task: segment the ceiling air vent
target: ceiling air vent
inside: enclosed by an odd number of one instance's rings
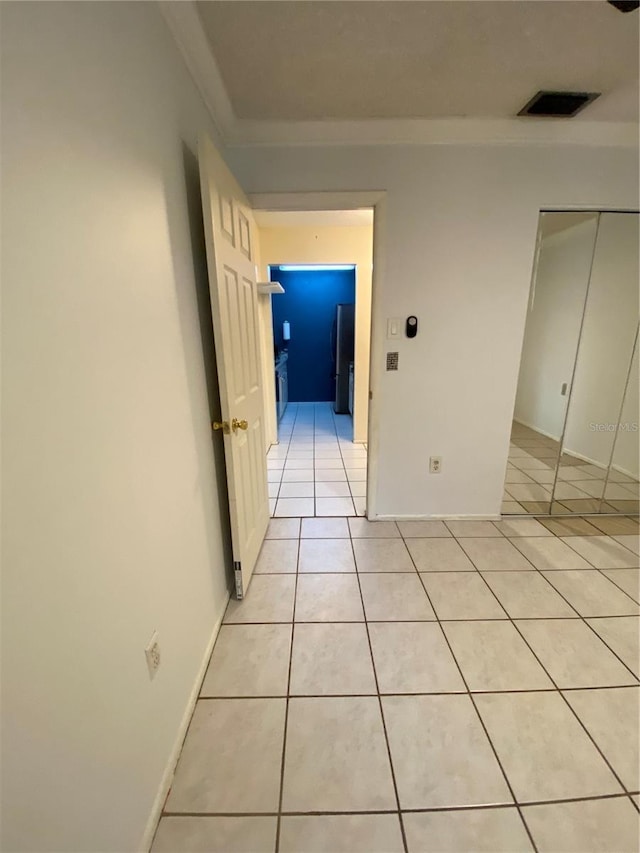
[[[640,0],[607,0],[609,3],[611,5],[621,12],[626,13],[634,11],[640,7]]]
[[[518,116],[549,117],[573,117],[595,99],[599,97],[600,93],[571,92],[557,91],[540,91],[519,111]]]

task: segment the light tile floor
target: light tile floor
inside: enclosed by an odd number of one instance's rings
[[[365,445],[352,442],[353,428],[351,415],[335,415],[331,403],[290,403],[279,425],[279,443],[271,447],[267,457],[271,517],[334,517],[363,516],[366,508],[367,451]]]
[[[524,425],[513,421],[502,507],[503,514],[558,514],[613,513],[638,514],[639,481],[612,468],[610,472],[567,453],[560,455],[560,443]]]
[[[305,853],[337,853],[551,851],[555,853],[632,853],[638,850],[639,601],[638,523],[630,519],[612,528],[610,537],[572,517],[569,521],[514,519],[498,522],[371,522],[358,517],[273,518],[246,600],[229,602],[153,845],[153,853]]]

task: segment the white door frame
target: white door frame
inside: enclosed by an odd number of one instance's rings
[[[374,213],[373,236],[373,262],[369,386],[370,392],[367,429],[367,483],[366,516],[371,520],[377,519],[377,491],[379,444],[379,418],[384,339],[380,331],[385,327],[381,313],[381,294],[383,289],[384,263],[384,233],[386,226],[386,191],[372,191],[300,192],[280,192],[247,194],[253,209],[275,211],[300,211],[343,210],[363,208],[373,208]]]

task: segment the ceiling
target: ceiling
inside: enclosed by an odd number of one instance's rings
[[[253,215],[259,227],[311,227],[334,226],[373,226],[373,209],[369,209],[347,210],[291,211],[269,211],[253,209]]]
[[[399,0],[284,0],[209,0],[195,4],[235,117],[242,120],[275,121],[470,118],[501,119],[513,117],[538,89],[564,89],[602,92],[602,96],[573,121],[636,122],[638,115],[638,12],[623,15],[603,0],[434,0],[406,2]]]
[[[537,144],[638,147],[638,52],[640,11],[623,14],[602,0],[364,0],[162,0],[158,4],[217,127],[220,144],[227,147],[261,145]],[[518,110],[540,89],[569,89],[603,93],[574,119],[517,117]]]

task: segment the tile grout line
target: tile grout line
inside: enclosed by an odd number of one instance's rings
[[[338,432],[338,425],[336,421],[336,416],[334,411],[332,409],[332,420],[338,444],[338,451],[342,464],[342,469],[345,475],[345,480],[349,493],[349,498],[351,501],[354,516],[357,516],[357,513],[351,489],[351,483],[346,472],[346,464],[342,450],[341,437]],[[352,418],[352,445],[353,443],[353,416]]]
[[[540,522],[558,538],[572,538],[576,536],[588,537],[599,536],[639,535],[640,531],[640,527],[637,522],[637,516],[621,515],[614,516],[605,514],[597,515],[587,513],[580,515],[576,514],[570,515],[546,515],[539,518]],[[629,532],[609,534],[597,526],[597,522],[603,519],[606,520],[628,520],[636,522],[636,526],[633,532]],[[551,522],[566,523],[572,521],[583,521],[596,532],[592,533],[590,532],[575,533],[568,531],[561,533],[557,533],[547,525]],[[509,516],[510,519],[515,516]]]
[[[377,693],[378,705],[386,746],[393,786],[397,807],[397,811],[404,851],[408,853],[408,847],[398,788],[384,712],[371,640],[366,609],[360,581],[352,535],[351,534],[351,526],[347,523],[350,535],[349,540],[356,569],[356,575],[368,644],[371,663]]]
[[[593,562],[583,555],[572,545],[565,541],[565,539],[580,539],[585,538],[589,539],[598,538],[605,538],[627,551],[634,558],[638,556],[630,549],[621,543],[618,543],[610,534],[602,533],[600,535],[580,536],[561,536],[554,534],[558,538],[566,544],[579,556],[588,563],[595,569],[600,570]],[[604,567],[607,569],[634,568],[636,567],[613,566],[611,567]]]
[[[423,814],[448,812],[461,813],[480,810],[503,810],[517,808],[517,803],[508,803],[476,804],[456,806],[448,806],[428,808],[407,808],[402,810],[402,814]],[[524,801],[521,805],[525,808],[536,806],[551,805],[620,799],[628,800],[639,793],[634,791],[630,793],[622,792],[584,797]],[[374,815],[397,815],[399,811],[392,809],[373,809],[367,810],[336,811],[332,810],[300,811],[285,811],[281,813],[283,817],[296,816],[330,816],[359,815],[363,816]],[[230,817],[268,817],[277,818],[280,812],[208,812],[187,811],[183,812],[165,812],[162,817],[192,817],[207,818]]]
[[[467,619],[455,618],[444,619],[440,617],[440,621],[444,624],[464,622],[505,622],[510,621],[509,616],[488,618],[476,617]],[[534,621],[559,621],[570,620],[575,622],[580,621],[582,617],[578,616],[534,617],[513,617],[519,621],[536,622]],[[225,626],[230,627],[244,625],[257,625],[290,624],[290,620],[281,619],[268,622],[253,621],[233,622],[224,622]],[[399,621],[410,623],[418,623],[438,620],[412,619],[405,619],[401,620],[380,618],[370,621],[388,624]],[[355,575],[355,572],[302,572],[301,574],[309,575],[330,576],[334,574],[340,576]],[[362,572],[363,575],[392,575],[397,576],[405,574],[413,575],[421,573],[405,572]],[[590,619],[614,619],[637,618],[633,616],[600,616],[596,617],[586,617]],[[294,573],[265,573],[257,576],[278,577],[289,577]],[[330,621],[334,624],[353,624],[359,620],[338,619]],[[297,620],[297,624],[319,624],[317,620]],[[449,572],[423,573],[424,574],[435,574],[449,575],[453,573]],[[473,575],[472,571],[464,574]],[[632,673],[637,680],[638,676]],[[604,640],[600,640],[605,644]]]
[[[291,616],[291,628],[289,658],[287,680],[284,723],[280,775],[280,786],[278,806],[278,814],[276,828],[275,853],[278,853],[280,844],[282,807],[283,803],[286,747],[290,698],[290,690],[293,650],[295,635],[295,617],[298,581],[298,571],[296,571],[293,595],[293,604]],[[298,567],[300,556],[300,547],[301,539],[298,537],[296,566]],[[299,530],[301,531],[302,523],[300,522]]]
[[[415,569],[430,606],[436,618],[438,626],[460,675],[468,697],[484,732],[512,799],[533,849],[534,853],[538,853],[538,849],[531,832],[525,820],[511,784],[506,772],[472,695],[466,678],[439,619],[438,614],[432,602],[421,574],[418,570],[414,560],[399,527],[397,528]]]
[[[603,687],[586,687],[560,688],[553,686],[547,688],[517,689],[479,689],[439,691],[412,691],[398,692],[392,691],[380,693],[381,698],[397,698],[407,696],[460,696],[469,693],[474,696],[497,695],[513,695],[529,693],[556,693],[589,692],[607,690],[637,690],[639,685],[629,684],[622,684]],[[282,699],[287,697],[285,693],[267,694],[212,695],[199,697],[199,701],[205,702],[214,701],[248,699]],[[315,699],[330,698],[375,698],[379,694],[375,692],[353,692],[349,693],[308,693],[292,694],[290,698],[311,698]],[[410,623],[403,621],[381,623],[373,620],[370,624],[415,624],[436,625],[436,620],[425,621]],[[302,623],[298,622],[296,624],[332,625],[345,624],[356,626],[365,624],[363,622],[352,622],[348,623],[330,622]]]
[[[358,517],[358,511],[357,511],[352,491],[351,482],[346,472],[346,461],[345,461],[340,441],[338,441],[338,447],[343,466],[343,470],[345,471],[345,476],[355,516]],[[353,428],[353,416],[352,418],[352,436],[351,443],[355,444]],[[337,425],[335,421],[335,413],[333,413],[333,419],[337,434]],[[368,465],[368,450],[367,451],[366,459],[367,461],[367,465],[365,469],[366,472]],[[365,510],[366,508],[366,491],[365,493]]]
[[[202,699],[201,695],[204,683],[214,652],[216,646],[219,640],[229,602],[227,602],[220,626],[216,637],[199,685],[189,722],[185,729],[185,731],[177,758],[174,764],[170,783],[158,820],[149,849],[152,850],[160,825],[162,818],[171,813],[166,811],[166,805],[169,799],[175,778],[176,772],[181,759],[185,743],[189,734],[197,706]]]
[[[551,572],[556,571],[592,571],[597,573],[616,588],[627,597],[636,605],[640,605],[640,602],[636,601],[631,594],[625,590],[611,578],[604,574],[605,571],[636,571],[634,567],[613,569],[600,569],[594,566],[592,569],[558,570],[542,570]],[[626,614],[617,614],[620,616],[629,616],[640,615],[640,609],[639,612]],[[588,616],[585,618],[598,618],[593,616]]]
[[[313,408],[313,455],[312,459],[313,465],[312,464],[313,476],[313,493],[314,491],[313,503],[314,517],[317,517],[317,504],[316,471],[316,418],[315,405]],[[295,623],[295,611],[294,613],[294,625]],[[278,853],[278,848],[276,848],[276,853]],[[293,648],[293,639],[292,641],[292,650]],[[302,528],[302,521],[301,526]]]
[[[278,502],[280,499],[280,493],[283,482],[284,472],[289,454],[290,450],[291,438],[298,411],[296,407],[296,412],[295,414],[291,433],[290,433],[286,443],[286,451],[283,462],[283,466],[280,481],[278,487],[278,494],[276,498],[276,502],[273,509],[273,516],[270,511],[270,518],[277,517],[275,514],[277,512]],[[280,436],[279,425],[276,423],[276,428],[278,440],[278,446],[280,443]]]
[[[638,677],[630,668],[608,644],[595,630],[589,623],[587,620],[589,618],[626,618],[631,615],[632,619],[634,614],[621,614],[617,616],[606,616],[588,617],[584,617],[562,592],[555,587],[551,581],[544,573],[544,571],[553,572],[557,569],[550,569],[544,570],[537,568],[526,554],[525,554],[518,548],[519,553],[529,562],[533,570],[545,580],[551,587],[565,602],[577,615],[577,617],[582,623],[587,625],[595,635],[632,675],[637,684],[640,680]],[[521,633],[515,623],[515,620],[507,614],[509,618],[513,623],[518,633]],[[522,621],[534,621],[534,618],[527,620],[525,616]],[[545,619],[545,617],[536,617],[536,619],[541,621]],[[553,534],[561,541],[564,541],[562,537],[557,536],[557,534]],[[596,687],[592,689],[610,689],[606,687],[600,688]],[[596,571],[598,570],[594,567],[588,571]],[[476,568],[476,570],[484,577],[483,573]],[[579,553],[572,548],[573,551],[582,557]],[[488,585],[495,597],[495,594],[491,588],[487,582]],[[558,571],[573,571],[569,569],[569,570],[556,570]],[[523,636],[523,638],[528,646],[529,644]],[[572,688],[575,689],[587,689],[585,688]],[[559,620],[565,617],[557,617]],[[516,547],[515,543],[511,543]],[[547,670],[543,665],[543,669]],[[571,619],[576,618],[574,617],[570,617]],[[561,693],[563,691],[559,688]],[[473,562],[469,556],[469,559]],[[534,651],[537,660],[537,656]],[[504,608],[506,612],[506,608],[502,607]],[[631,686],[636,686],[635,684]]]
[[[606,571],[634,570],[638,567],[631,567],[617,566],[605,568],[601,568],[597,566],[590,560],[585,557],[572,545],[562,537],[558,537],[563,542],[573,551],[592,566],[592,569],[600,573],[600,575],[613,584],[631,600],[636,604],[640,603],[633,598],[628,592],[618,585],[615,581],[603,573]],[[620,543],[617,543],[612,537],[607,536],[611,541],[628,551],[634,558],[638,555]],[[569,538],[577,538],[575,537],[566,537]]]
[[[351,483],[346,476],[346,470],[341,448],[343,437],[339,431],[335,416],[331,408],[330,402],[310,404],[310,409],[313,419],[313,426],[309,420],[301,421],[301,426],[310,427],[310,434],[305,437],[310,439],[313,471],[313,492],[314,512],[313,517],[329,517],[318,514],[317,505],[317,482],[324,482],[316,480],[316,464],[322,460],[316,457],[317,447],[317,435],[318,423],[317,418],[322,414],[321,410],[326,409],[327,417],[331,419],[326,421],[326,425],[323,425],[321,435],[332,435],[336,445],[336,454],[341,463],[341,470],[344,474],[349,494],[344,496],[351,503],[351,510],[346,517],[357,516],[358,512],[355,505],[351,488]],[[298,406],[296,417],[292,431],[291,439],[292,443],[289,447],[289,452],[293,452],[295,437],[295,428],[300,411],[300,407]],[[288,454],[285,460],[285,468],[289,459]],[[281,516],[277,515],[272,517],[295,517],[293,516]],[[283,496],[279,494],[279,500]]]
[[[618,783],[622,788],[625,793],[629,793],[627,789],[597,743],[579,716],[566,697],[554,678],[542,662],[535,651],[519,628],[515,621],[508,614],[509,620],[515,629],[529,649],[552,683],[557,689],[565,704],[569,709],[571,713],[576,719],[604,761]],[[500,605],[502,606],[497,596],[483,577],[485,583]],[[534,570],[538,572],[541,576],[547,580],[540,570],[538,570],[534,565]],[[566,598],[566,603],[573,609],[577,611]],[[526,555],[522,554],[531,564],[533,567],[533,564]],[[582,617],[578,614],[583,623],[588,624]],[[478,573],[482,576],[482,574],[478,569]],[[557,589],[556,592],[561,595]],[[555,587],[551,586],[554,590]],[[593,633],[597,635],[595,631]],[[506,609],[504,608],[506,613]],[[627,668],[625,663],[625,667]]]
[[[639,678],[620,656],[598,633],[589,622],[588,619],[594,618],[628,618],[628,616],[621,615],[619,616],[602,616],[586,617],[582,615],[563,593],[554,586],[549,578],[547,578],[543,571],[538,569],[534,565],[534,569],[565,602],[569,606],[576,612],[578,618],[604,645],[634,678],[636,683],[640,682]],[[632,618],[634,614],[630,614]]]
[[[625,590],[614,580],[604,573],[607,571],[640,571],[640,569],[632,568],[627,569],[598,569],[599,572],[604,575],[604,577],[612,583],[628,596],[636,604],[640,605],[640,593],[638,597],[639,600],[634,599],[632,595]],[[633,613],[628,615],[634,615]],[[588,617],[591,618],[596,618],[594,617]]]
[[[570,569],[563,570],[549,569],[542,570],[535,566],[531,559],[512,542],[511,543],[532,567],[532,570],[538,573],[565,602],[577,615],[577,617],[566,617],[569,618],[577,618],[584,624],[588,626],[591,631],[623,665],[627,671],[631,673],[636,682],[640,681],[638,677],[624,661],[595,630],[586,619],[590,618],[625,618],[623,614],[617,617],[608,616],[592,617],[584,617],[562,592],[555,587],[551,581],[544,573],[544,571],[552,572],[555,571],[573,571]],[[467,554],[477,571],[483,576],[483,579],[496,598],[498,598],[484,577],[483,573],[477,567],[471,557]],[[514,623],[514,627],[519,631],[517,632],[522,635],[514,621],[507,613],[509,619]],[[581,571],[597,571],[594,566],[590,569]],[[564,540],[560,537],[555,534],[553,535],[562,542]],[[546,617],[534,617],[537,619],[543,620]],[[571,548],[575,553],[579,553],[575,549]],[[503,606],[501,602],[497,599],[501,606]],[[551,537],[543,537],[547,539]],[[556,617],[560,619],[564,617]],[[634,614],[627,614],[632,616]],[[518,537],[512,537],[517,539]],[[526,645],[529,645],[528,641]],[[504,608],[506,613],[506,608]],[[523,538],[527,537],[519,537]]]
[[[507,621],[511,622],[516,630],[530,650],[554,686],[554,689],[544,690],[494,691],[473,691],[469,690],[466,680],[463,675],[456,658],[449,644],[445,633],[442,629],[441,621],[432,605],[421,575],[416,566],[415,570],[418,575],[428,600],[436,617],[436,621],[440,624],[440,629],[445,638],[447,644],[466,687],[466,691],[479,716],[480,716],[473,698],[474,693],[504,693],[553,692],[558,692],[563,694],[563,689],[559,688],[526,640],[522,635],[515,624],[514,619],[507,613],[507,618],[493,621]],[[564,802],[574,802],[589,801],[624,797],[630,799],[634,808],[638,811],[638,805],[633,798],[637,791],[627,791],[626,787],[622,784],[617,775],[588,731],[577,714],[571,706],[565,699],[566,704],[568,704],[571,711],[577,719],[589,738],[594,744],[597,750],[623,789],[623,793],[607,794],[588,797],[556,799],[552,800],[530,801],[522,804],[528,806],[548,803],[553,804]],[[358,583],[363,610],[364,620],[369,640],[369,647],[379,703],[380,707],[390,763],[395,788],[395,777],[390,750],[382,708],[381,696],[378,684],[374,658],[373,657],[368,626],[369,620],[367,619],[359,577],[360,573],[357,569],[355,573],[358,577]],[[471,808],[506,808],[515,805],[520,812],[519,804],[514,796],[514,804],[502,804],[475,806],[448,807],[429,809],[406,809],[405,812],[425,812],[454,811],[465,810]],[[297,580],[299,573],[299,565],[298,567],[294,589],[294,600],[292,621],[282,624],[291,624],[292,628],[288,678],[287,695],[287,712],[289,699],[292,655],[293,649],[293,640],[295,628],[295,609],[297,586]],[[286,714],[285,717],[285,729],[283,737],[283,751],[281,771],[281,780],[280,803],[278,814],[278,837],[279,839],[280,818],[283,813],[282,806],[284,764],[284,760],[286,741]],[[579,690],[595,690],[618,689],[626,687],[636,688],[637,684],[631,685],[622,685],[618,688],[610,685],[605,687],[571,688],[565,688],[566,691]],[[533,565],[527,557],[523,555],[533,567],[533,570],[542,575],[556,593],[575,611],[574,606],[557,590],[542,573],[542,571]],[[513,795],[510,784],[499,760],[487,731],[481,717],[480,719],[481,723],[494,752],[499,765],[502,771],[510,791]],[[373,812],[365,811],[363,812],[335,812],[335,814],[361,814],[384,813],[395,814],[395,811],[387,811]],[[298,565],[302,538],[302,521],[300,521],[299,532],[297,539],[298,557]],[[174,813],[163,810],[162,816],[184,816],[192,813],[180,812]],[[201,693],[202,689],[201,684],[197,702],[204,699],[225,698],[233,698],[231,697],[202,697]],[[350,534],[349,538],[355,562],[355,552],[353,548],[353,539],[350,526],[347,521]],[[474,571],[481,575],[487,586],[489,586],[482,572],[478,569],[470,558],[469,558],[474,566]],[[598,638],[616,657],[618,657],[601,638],[594,629],[592,629]],[[223,813],[193,813],[194,815],[209,816],[216,816]],[[333,812],[310,812],[298,814],[333,814]],[[384,694],[387,695],[442,695],[444,694]],[[498,602],[500,606],[504,608],[498,597],[490,587],[489,588],[491,592]],[[470,621],[488,621],[486,620],[442,620],[447,622]],[[408,621],[406,620],[370,620],[374,622],[382,621],[387,622]],[[400,532],[400,537],[408,551],[407,543],[405,538]],[[402,824],[401,812],[399,800],[397,796],[398,808],[398,812]],[[241,624],[278,624],[271,622],[265,623],[238,623]],[[586,618],[578,614],[578,618],[583,622],[586,622]],[[523,822],[533,844],[533,842],[526,824],[523,818]],[[230,816],[241,816],[240,813],[230,813]],[[462,692],[443,695],[463,695]],[[544,621],[545,617],[536,617],[539,621]],[[239,698],[260,698],[255,696],[250,697],[236,697]],[[233,627],[234,623],[222,623]],[[607,618],[628,618],[624,616],[617,617],[609,617]],[[261,812],[258,815],[265,816],[265,813]],[[409,620],[421,622],[426,620]],[[217,637],[214,645],[214,650],[217,643]],[[413,563],[413,558],[409,552],[410,557]],[[594,619],[607,617],[593,617]],[[332,538],[330,537],[316,537],[319,538]],[[322,694],[325,699],[327,694]],[[453,537],[457,542],[457,537]],[[289,814],[287,811],[283,814]],[[403,830],[403,839],[404,837],[404,828]],[[555,534],[558,538],[562,538]],[[589,623],[585,623],[590,627]],[[622,661],[626,668],[626,664]],[[342,696],[343,694],[335,694]],[[559,619],[563,617],[556,617]],[[297,814],[293,812],[290,814]]]

